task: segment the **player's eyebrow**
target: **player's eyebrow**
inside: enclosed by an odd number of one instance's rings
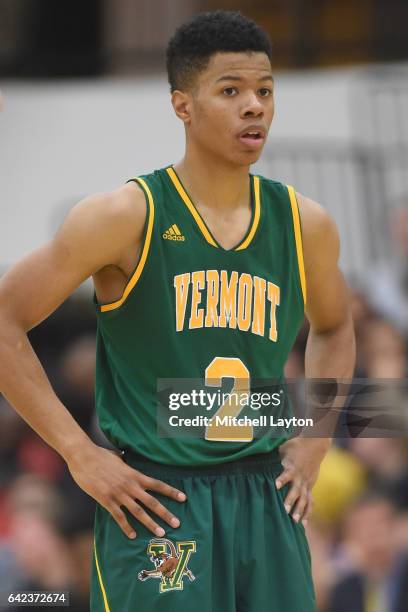
[[[243,81],[242,77],[231,75],[224,75],[220,77],[219,77],[216,82],[227,81]],[[269,80],[273,82],[274,82],[273,76],[271,75],[268,75],[261,77],[257,80],[262,81],[264,81]]]

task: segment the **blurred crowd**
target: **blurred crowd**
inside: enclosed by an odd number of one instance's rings
[[[312,555],[314,579],[319,612],[403,612],[408,610],[408,395],[407,391],[408,367],[408,208],[395,212],[391,228],[397,255],[393,261],[377,261],[362,279],[349,279],[352,297],[352,307],[357,347],[355,381],[362,381],[371,392],[367,403],[351,393],[339,420],[354,423],[354,427],[340,427],[331,449],[323,462],[318,481],[315,487],[313,516],[307,529]],[[306,325],[298,338],[287,365],[287,376],[298,378],[304,374],[304,356],[307,334]],[[375,409],[367,412],[367,405]]]
[[[399,407],[399,436],[383,431],[372,437],[363,434],[337,437],[323,464],[315,490],[313,516],[307,528],[312,553],[314,578],[319,612],[406,612],[408,608],[408,443],[404,421],[408,400],[401,385],[383,397],[383,408]],[[89,610],[88,602],[93,538],[92,533],[94,502],[75,485],[62,459],[25,424],[4,399],[0,397],[0,592],[23,590],[69,590],[71,597],[70,610],[81,612]],[[408,210],[400,210],[393,228],[399,253],[393,264],[378,262],[364,279],[349,279],[352,292],[352,306],[357,342],[356,378],[375,381],[379,379],[408,379]],[[30,339],[42,362],[58,395],[81,425],[97,443],[105,444],[94,415],[95,318],[90,299],[73,296],[44,323],[30,333]],[[303,377],[307,326],[299,334],[285,373],[291,378]]]

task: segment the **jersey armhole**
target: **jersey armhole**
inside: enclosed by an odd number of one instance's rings
[[[122,306],[137,283],[141,275],[145,265],[149,251],[152,235],[154,219],[154,200],[150,189],[144,179],[138,177],[127,182],[136,181],[141,187],[145,197],[147,209],[146,219],[144,229],[143,245],[139,259],[135,269],[128,282],[120,298],[114,302],[105,304],[98,304],[98,308],[101,313],[115,310]]]
[[[299,275],[304,305],[306,307],[307,299],[307,292],[305,271],[303,249],[301,223],[297,198],[293,186],[287,185],[291,207],[295,241],[297,257]]]

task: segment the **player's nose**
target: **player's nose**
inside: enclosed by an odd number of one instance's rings
[[[241,115],[244,117],[254,116],[259,117],[257,116],[262,116],[264,112],[264,108],[262,103],[258,96],[254,92],[250,92],[247,96],[241,110]]]

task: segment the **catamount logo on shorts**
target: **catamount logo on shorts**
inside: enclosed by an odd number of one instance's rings
[[[195,576],[188,567],[189,560],[192,553],[196,552],[196,541],[180,541],[175,543],[165,538],[155,538],[150,540],[146,551],[150,560],[154,564],[154,569],[139,571],[138,576],[139,580],[144,581],[150,578],[155,578],[160,579],[160,593],[166,592],[172,590],[183,590],[184,586],[183,578],[186,576],[190,582],[195,581]]]

